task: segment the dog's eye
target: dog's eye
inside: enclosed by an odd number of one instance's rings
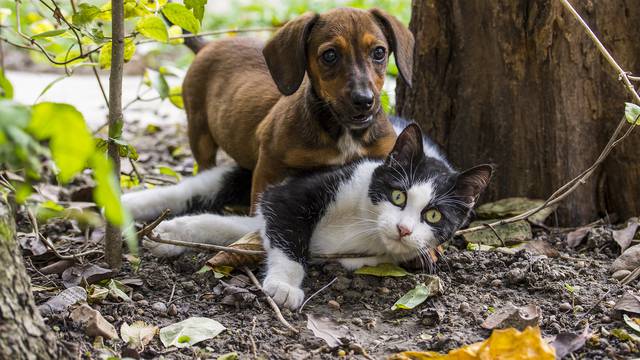
[[[386,51],[384,47],[378,46],[380,47],[376,47],[373,52],[373,59],[379,62],[385,59],[386,53]]]
[[[322,53],[322,58],[325,63],[329,64],[333,64],[337,59],[337,54],[335,50],[331,49]]]

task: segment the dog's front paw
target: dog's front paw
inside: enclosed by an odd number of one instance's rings
[[[292,310],[298,309],[302,304],[304,300],[304,293],[302,289],[292,286],[284,281],[274,280],[267,278],[264,281],[263,286],[264,290],[272,297],[275,302]]]
[[[162,239],[173,240],[187,241],[189,240],[184,238],[186,228],[182,225],[179,219],[171,220],[162,222],[154,231],[158,237]],[[143,244],[155,257],[176,257],[186,252],[189,248],[174,245],[145,240]]]

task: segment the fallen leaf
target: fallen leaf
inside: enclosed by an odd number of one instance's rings
[[[540,308],[537,306],[532,304],[522,307],[517,307],[511,304],[509,304],[489,315],[481,325],[484,329],[507,328],[513,328],[521,330],[531,326],[537,326],[541,317]]]
[[[178,348],[182,348],[190,346],[202,341],[213,338],[220,334],[220,333],[227,329],[217,321],[212,319],[201,317],[192,317],[180,322],[161,328],[159,332],[161,341],[165,347],[174,346]]]
[[[571,248],[575,248],[580,245],[585,238],[589,233],[591,231],[592,227],[588,226],[586,227],[582,227],[568,233],[567,234],[566,242],[568,247]]]
[[[623,318],[625,322],[630,328],[639,333],[640,333],[640,318],[632,318],[625,314],[623,314]]]
[[[554,258],[559,256],[558,250],[554,248],[551,244],[543,240],[533,240],[527,242],[521,246],[515,248],[516,250],[525,249],[533,254],[538,255],[544,255],[550,258]]]
[[[527,211],[543,204],[545,200],[535,199],[531,199],[523,197],[512,197],[499,200],[494,202],[486,203],[476,208],[476,214],[479,219],[499,219],[519,215]],[[533,215],[528,218],[532,223],[543,223],[546,218],[555,211],[555,206],[546,208]]]
[[[67,288],[78,285],[82,283],[91,284],[109,278],[113,275],[113,271],[91,264],[85,264],[87,265],[74,266],[67,269],[62,273],[62,279],[63,283]]]
[[[86,301],[87,297],[87,293],[84,288],[78,286],[74,286],[64,290],[57,295],[38,307],[42,316],[48,316],[49,314],[56,313],[60,312],[81,301]]]
[[[622,341],[628,341],[632,340],[632,338],[628,332],[624,329],[620,328],[615,328],[617,329],[613,329],[610,331],[611,335],[612,335]]]
[[[627,270],[632,271],[640,265],[640,244],[629,247],[612,263],[610,270],[613,273],[619,270]]]
[[[640,297],[630,292],[625,292],[622,296],[617,302],[614,307],[614,310],[623,313],[640,314]]]
[[[158,326],[149,325],[142,321],[137,321],[129,325],[126,322],[122,324],[120,331],[120,335],[123,341],[127,342],[130,347],[143,350],[145,346],[150,343],[159,330]]]
[[[88,302],[92,303],[99,302],[100,302],[106,299],[109,293],[109,290],[99,285],[91,284],[87,290]]]
[[[639,225],[638,218],[634,217],[628,220],[626,227],[620,230],[614,230],[612,233],[614,241],[620,246],[621,252],[623,252],[628,248],[632,241]]]
[[[397,265],[388,263],[385,263],[374,266],[364,266],[354,271],[354,273],[360,275],[369,275],[381,277],[401,277],[406,276],[411,274],[401,267]]]
[[[311,330],[315,336],[324,340],[331,348],[337,347],[343,344],[342,339],[351,337],[348,327],[339,324],[333,320],[327,317],[318,317],[312,314],[307,314],[307,329]]]
[[[427,276],[427,282],[417,285],[394,303],[391,310],[404,309],[412,309],[414,308],[423,302],[429,297],[442,293],[443,285],[440,279],[435,276]]]
[[[43,243],[39,238],[32,234],[19,234],[18,238],[21,248],[25,250],[28,250],[31,256],[37,256],[42,255],[48,252],[49,250]]]
[[[207,261],[207,265],[213,268],[221,266],[227,266],[235,268],[243,266],[254,266],[260,264],[264,259],[264,257],[259,255],[249,255],[225,252],[219,252]],[[247,250],[256,250],[260,251],[263,250],[261,237],[259,232],[251,232],[228,246],[232,248]]]
[[[539,327],[529,327],[521,332],[513,328],[498,330],[494,330],[489,338],[484,341],[464,346],[460,348],[452,350],[447,354],[442,354],[435,352],[427,352],[409,351],[396,354],[391,356],[389,360],[421,360],[425,359],[448,360],[473,360],[496,359],[523,360],[553,360],[556,358],[554,349],[542,339]]]
[[[237,352],[229,352],[231,353],[224,354],[218,357],[217,360],[238,360],[239,358],[239,356]]]
[[[130,297],[126,293],[132,290],[123,284],[119,281],[114,279],[108,279],[110,280],[105,280],[99,283],[108,289],[108,296],[115,300],[131,301]]]
[[[102,316],[98,311],[85,304],[83,304],[71,313],[70,318],[75,322],[79,324],[84,328],[87,335],[92,336],[101,336],[110,339],[119,338],[115,327],[106,320]]]
[[[556,354],[556,359],[561,359],[567,355],[583,347],[585,343],[591,336],[588,324],[581,334],[569,333],[562,333],[558,334],[555,338],[550,344],[555,350]]]
[[[498,247],[499,246],[508,246],[518,244],[532,239],[533,236],[531,226],[529,222],[525,220],[521,220],[513,223],[496,226],[494,228],[500,237],[499,239],[492,229],[488,228],[463,234],[463,237],[467,243],[473,243]],[[475,221],[470,224],[469,227],[473,227],[483,225],[483,224],[495,222],[497,220],[484,220],[482,221]]]
[[[75,264],[76,263],[72,260],[60,260],[55,262],[40,269],[40,272],[47,275],[52,274],[59,274],[63,272],[67,269]]]

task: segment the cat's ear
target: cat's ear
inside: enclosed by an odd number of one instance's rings
[[[455,186],[455,194],[461,198],[461,200],[473,207],[478,197],[487,186],[491,178],[493,171],[493,166],[486,164],[484,165],[480,165],[467,170],[459,174]]]
[[[409,165],[416,162],[420,157],[424,156],[422,133],[420,128],[416,123],[411,123],[400,133],[392,150],[389,154],[385,162],[388,165],[399,163],[402,165]]]

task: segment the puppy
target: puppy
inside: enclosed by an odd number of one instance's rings
[[[214,167],[217,149],[223,149],[242,167],[253,171],[251,198],[252,207],[256,202],[257,197],[268,185],[276,183],[294,173],[310,169],[343,164],[361,157],[384,158],[392,148],[396,135],[381,107],[380,93],[384,83],[389,54],[394,53],[400,76],[410,86],[413,60],[414,39],[411,33],[394,17],[377,8],[369,11],[340,7],[322,14],[306,13],[284,25],[266,45],[253,38],[239,37],[214,41],[204,45],[194,42],[197,55],[184,80],[183,97],[188,119],[188,132],[191,149],[201,169]]]

